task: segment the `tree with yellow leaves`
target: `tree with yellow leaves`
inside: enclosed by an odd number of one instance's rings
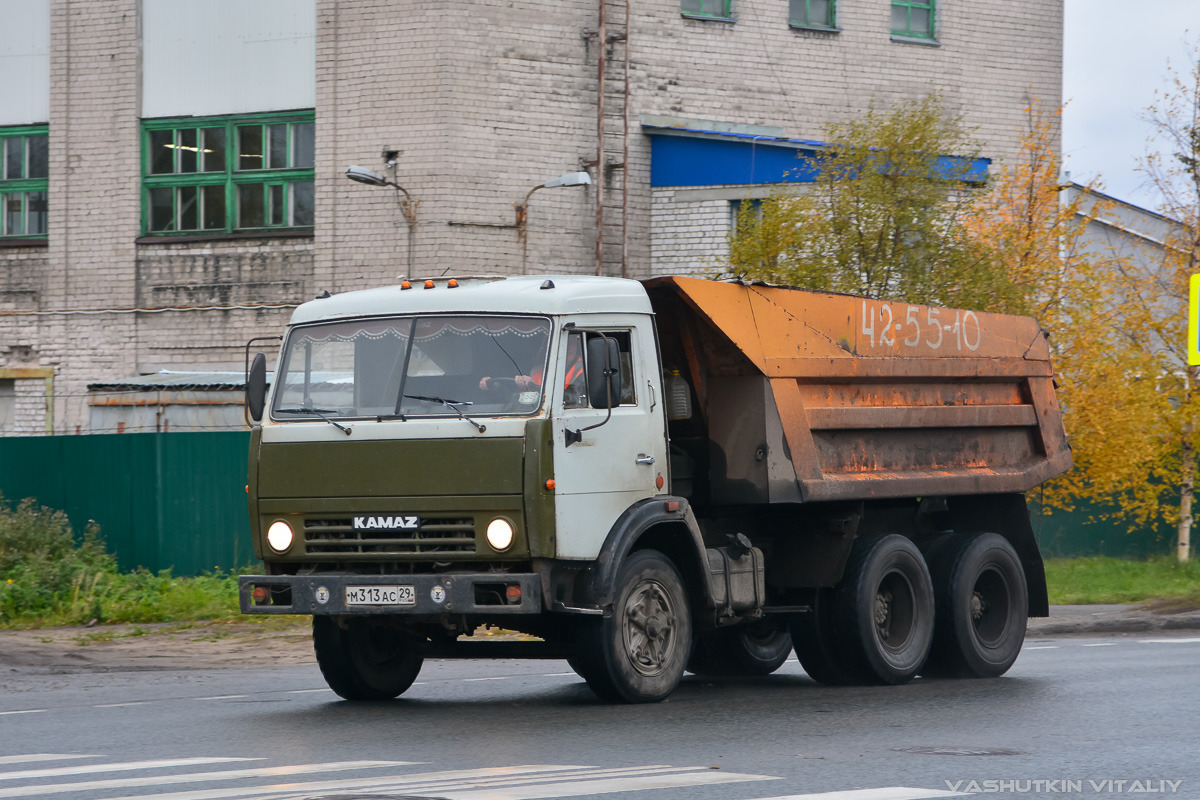
[[[1196,270],[1199,225],[1192,225],[1190,242],[1175,243],[1161,264],[1152,265],[1098,247],[1084,235],[1090,221],[1109,210],[1088,191],[1063,200],[1057,142],[1058,119],[1031,99],[1019,157],[998,167],[987,184],[962,191],[962,178],[937,171],[936,154],[970,151],[959,120],[947,120],[936,99],[919,106],[832,127],[825,134],[837,143],[817,159],[823,170],[814,190],[797,195],[775,194],[754,214],[745,202],[730,244],[733,273],[813,289],[830,289],[914,302],[953,305],[1036,316],[1050,336],[1076,468],[1047,485],[1045,504],[1068,509],[1079,499],[1107,505],[1133,527],[1166,519],[1179,524],[1181,558],[1186,558],[1195,460],[1195,375],[1182,366],[1181,299],[1186,297],[1186,274]],[[1193,147],[1177,164],[1150,163],[1149,168],[1170,172],[1178,197],[1189,197],[1192,218],[1200,204],[1181,191],[1190,185],[1182,173],[1195,177],[1200,151],[1195,122],[1180,122],[1178,113],[1162,120],[1165,130],[1182,131],[1175,142]],[[902,169],[889,169],[887,158],[904,158]],[[929,205],[922,215],[913,211],[918,204]]]

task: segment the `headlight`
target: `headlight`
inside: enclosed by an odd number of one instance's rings
[[[487,540],[491,547],[498,551],[503,551],[510,547],[513,541],[514,531],[513,526],[506,520],[497,518],[490,523],[487,529],[486,536]]]
[[[287,522],[281,520],[277,520],[270,525],[267,534],[267,541],[270,547],[275,551],[279,553],[284,553],[292,546],[294,535],[292,528]]]

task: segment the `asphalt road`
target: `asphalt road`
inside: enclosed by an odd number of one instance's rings
[[[189,800],[343,796],[349,793],[493,800],[603,795],[614,800],[745,800],[813,795],[831,800],[912,800],[991,790],[1028,797],[1144,797],[1147,788],[1159,795],[1200,798],[1200,635],[1033,639],[1007,677],[989,681],[916,681],[903,687],[829,688],[812,683],[793,660],[771,678],[714,682],[689,677],[667,703],[626,707],[601,705],[563,662],[430,662],[402,700],[376,704],[347,704],[327,690],[315,666],[90,674],[28,674],[0,698],[0,797]]]

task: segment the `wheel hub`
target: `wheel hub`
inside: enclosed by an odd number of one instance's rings
[[[669,660],[674,648],[674,611],[665,590],[655,582],[646,581],[634,589],[626,603],[623,637],[627,652],[634,667],[643,674],[652,675],[662,671]]]

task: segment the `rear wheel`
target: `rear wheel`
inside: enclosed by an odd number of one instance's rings
[[[1024,572],[1017,554],[1008,541],[998,534],[986,533],[945,539],[931,554],[931,567],[935,590],[937,617],[933,647],[924,674],[943,677],[998,677],[1010,668],[1018,656],[1024,640],[1028,614],[1028,595]]]
[[[687,666],[688,671],[703,675],[740,676],[764,676],[776,672],[787,659],[792,649],[792,640],[787,630],[763,625],[751,625],[718,630],[699,637]]]
[[[832,613],[833,589],[820,589],[815,593],[809,612],[794,618],[790,625],[790,634],[799,662],[807,674],[816,682],[828,685],[845,685],[855,683],[857,679],[846,665],[834,633]]]
[[[416,640],[375,621],[364,619],[351,619],[346,628],[340,627],[335,619],[327,616],[313,616],[313,641],[317,662],[329,687],[346,700],[385,700],[394,698],[406,691],[416,679],[423,663],[423,657],[416,653]]]
[[[681,577],[673,564],[658,551],[642,550],[629,555],[619,570],[612,614],[605,618],[586,620],[579,633],[577,653],[570,663],[599,697],[611,702],[639,703],[662,701],[674,690],[682,676],[692,643],[692,626],[689,606]]]
[[[846,576],[838,586],[834,600],[835,639],[839,644],[837,650],[851,675],[865,683],[899,684],[911,680],[923,666],[931,646],[934,624],[934,600],[931,579],[924,559],[914,543],[902,536],[894,534],[855,542],[846,570]]]

